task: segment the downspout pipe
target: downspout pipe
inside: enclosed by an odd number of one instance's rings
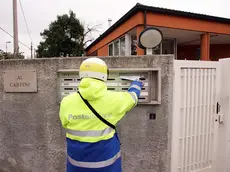
[[[146,23],[147,14],[146,10],[144,10],[144,30],[147,26],[146,27],[147,23],[146,25],[147,21]],[[147,53],[145,48],[144,52],[145,50],[145,55]]]

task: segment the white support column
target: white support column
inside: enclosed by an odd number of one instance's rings
[[[153,54],[152,50],[153,51],[151,48],[147,48],[146,51],[146,55],[152,55]]]
[[[131,55],[131,35],[129,34],[125,34],[125,56],[127,56]]]

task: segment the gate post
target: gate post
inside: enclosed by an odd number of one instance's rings
[[[230,159],[230,142],[229,144],[230,136],[230,99],[230,75],[229,77],[230,69],[230,58],[226,59],[220,59],[219,62],[220,72],[220,76],[219,74],[220,80],[219,84],[220,90],[218,95],[218,99],[221,106],[219,114],[223,114],[223,123],[220,123],[219,128],[219,134],[217,146],[216,157],[217,157],[216,164],[216,172],[221,171],[226,172],[224,171],[229,171],[230,167],[230,164],[228,163]]]

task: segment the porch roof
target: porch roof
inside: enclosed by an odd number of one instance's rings
[[[200,45],[200,42],[201,34],[203,34],[203,32],[191,31],[187,30],[177,29],[168,28],[158,27],[159,30],[161,30],[164,36],[164,38],[176,38],[177,40],[177,44],[180,45]],[[211,33],[210,34],[210,44],[230,44],[230,35],[221,34]]]

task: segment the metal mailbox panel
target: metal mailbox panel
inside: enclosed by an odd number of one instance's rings
[[[130,70],[132,69],[114,69],[116,70],[111,69],[110,72],[109,77],[106,83],[108,90],[113,91],[127,91],[131,83],[131,81],[120,79],[120,76],[124,76],[128,77],[131,76],[140,77],[141,79],[144,83],[145,84],[140,95],[139,99],[139,103],[142,104],[160,104],[160,73],[160,69],[144,69],[140,70],[136,69]],[[78,71],[69,71],[63,70],[59,71],[59,77],[58,81],[59,91],[58,96],[59,94],[59,102],[64,97],[70,94],[77,92],[80,81]]]

